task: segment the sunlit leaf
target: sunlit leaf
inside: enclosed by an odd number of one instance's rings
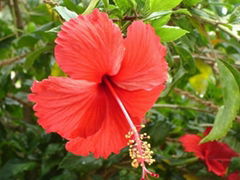
[[[175,11],[172,12],[178,14],[183,14],[191,16],[191,13],[186,9],[178,9]]]
[[[182,2],[182,0],[168,0],[170,1],[166,0],[149,0],[150,11],[152,12],[164,10],[170,10],[174,8]]]
[[[191,85],[195,90],[198,94],[204,95],[206,91],[208,86],[208,82],[213,79],[213,73],[211,68],[212,67],[206,64],[202,62],[204,61],[198,60],[196,61],[196,65],[198,69],[200,72],[199,74],[192,76],[189,80],[189,81]]]
[[[135,0],[114,0],[115,4],[124,12],[125,12],[130,9],[132,9],[130,8],[136,9],[137,4],[136,4]]]
[[[208,77],[203,74],[198,74],[194,76],[189,79],[189,81],[191,85],[196,92],[201,95],[204,95],[207,89],[208,85]]]
[[[163,25],[167,24],[171,17],[171,14],[169,14],[164,16],[163,16],[157,19],[151,21],[151,24],[154,28],[158,29],[157,28],[164,26]]]
[[[143,20],[154,20],[162,17],[167,15],[171,15],[173,11],[169,10],[165,10],[167,11],[160,11],[151,13],[148,17]]]
[[[45,32],[55,33],[58,33],[59,32],[61,27],[60,26],[56,26],[58,27],[55,27]]]
[[[67,76],[60,68],[57,63],[54,63],[53,67],[51,69],[51,76]]]
[[[173,41],[178,39],[187,33],[189,32],[185,30],[175,26],[169,26],[165,25],[165,26],[158,28],[155,29],[157,34],[160,36],[162,42],[168,42]]]
[[[65,7],[61,6],[56,6],[55,8],[58,13],[60,14],[63,19],[67,21],[71,19],[72,18],[76,18],[78,16],[75,12],[71,11]]]

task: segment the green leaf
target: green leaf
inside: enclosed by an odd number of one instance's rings
[[[17,41],[17,46],[22,48],[25,47],[33,47],[38,41],[37,37],[33,34],[25,34],[27,35],[22,35]]]
[[[165,26],[158,28],[155,29],[157,34],[160,36],[161,40],[161,42],[168,42],[173,41],[178,39],[187,33],[189,32],[185,30],[175,26],[169,26],[165,25]]]
[[[145,21],[158,19],[164,17],[168,16],[170,19],[170,17],[172,13],[177,14],[185,14],[191,16],[191,13],[186,9],[179,9],[175,11],[169,10],[165,10],[151,13],[149,16],[144,19]]]
[[[54,33],[58,33],[60,31],[61,27],[62,26],[59,26],[55,27],[45,32]]]
[[[190,51],[187,49],[179,46],[175,46],[177,52],[180,56],[181,63],[184,68],[188,73],[193,74],[196,72],[196,67],[195,62]]]
[[[227,1],[228,3],[235,4],[239,4],[239,0],[224,0]]]
[[[1,122],[0,123],[0,141],[4,140],[6,137],[7,132],[6,132],[5,128]]]
[[[75,12],[71,11],[65,7],[61,6],[56,6],[55,9],[60,15],[63,19],[67,21],[71,19],[72,18],[76,18],[78,16]]]
[[[191,16],[193,15],[186,9],[179,9],[175,11],[173,11],[173,13],[178,14],[183,14]]]
[[[183,78],[186,73],[186,71],[182,66],[182,64],[176,73],[175,73],[173,77],[173,80],[170,84],[169,83],[161,94],[160,97],[166,97],[169,93],[174,87],[177,83],[177,82]]]
[[[171,14],[167,14],[169,15],[166,15],[154,20],[151,20],[151,25],[156,29],[163,26],[163,25],[167,24],[171,17]]]
[[[63,151],[63,146],[57,143],[53,143],[46,146],[46,149],[44,153],[42,153],[41,171],[41,174],[46,174],[51,171],[51,169],[58,166],[61,160],[62,159],[56,159],[54,158],[56,154],[61,153],[62,149]]]
[[[79,180],[79,176],[76,175],[79,173],[73,173],[73,172],[68,170],[64,170],[62,174],[58,175],[56,175],[53,177],[51,177],[51,180]],[[94,177],[93,180],[95,180]]]
[[[183,3],[187,6],[193,6],[201,2],[203,0],[183,0]]]
[[[105,8],[108,9],[109,5],[109,0],[102,0]]]
[[[88,172],[92,170],[96,169],[102,166],[103,164],[103,159],[99,158],[100,159],[95,159],[94,157],[90,156],[83,157],[77,156],[71,155],[73,154],[68,154],[62,161],[59,166],[62,168],[72,170],[76,170],[80,172]]]
[[[121,11],[122,9],[123,13],[127,12],[128,10],[132,8],[135,9],[136,9],[137,5],[135,1],[136,0],[114,0],[115,4],[120,8]]]
[[[164,142],[165,142],[166,137],[168,136],[170,132],[173,128],[172,124],[166,119],[161,116],[159,116],[156,120],[148,125],[144,130],[144,132],[148,133],[148,131],[151,138],[150,141],[151,145],[158,145]]]
[[[165,10],[170,10],[174,8],[182,2],[182,0],[149,0],[150,13],[151,12],[153,12]]]
[[[143,20],[154,20],[162,17],[166,15],[171,15],[173,11],[167,10],[169,11],[164,11],[154,12],[152,13],[146,18]]]
[[[220,60],[231,72],[235,78],[235,79],[237,82],[240,89],[240,73],[237,69],[227,62],[223,60]]]
[[[127,11],[131,8],[131,5],[129,0],[114,0],[114,2],[120,9],[122,11],[125,13]]]
[[[158,11],[160,12],[155,12],[150,14],[149,16],[144,19],[144,21],[149,21],[151,24],[155,29],[160,27],[164,25],[169,21],[171,17],[172,11]]]
[[[41,47],[29,54],[26,58],[26,60],[24,66],[26,69],[29,69],[33,64],[36,59],[43,53],[52,49],[52,46],[47,46],[45,47]]]
[[[240,169],[240,157],[233,157],[231,160],[230,166],[229,167],[232,171],[236,171]]]
[[[189,164],[193,163],[198,161],[198,158],[196,157],[190,157],[192,158],[182,159],[174,159],[168,163],[172,164],[170,165],[173,166],[177,166]],[[197,179],[193,179],[188,178],[188,179],[185,180],[199,180]]]
[[[230,129],[239,109],[240,105],[240,89],[238,85],[238,83],[235,77],[232,73],[230,69],[221,61],[218,61],[218,65],[220,74],[220,78],[223,91],[223,94],[224,104],[219,110],[217,114],[215,119],[213,128],[211,131],[201,142],[205,142],[222,138],[223,137],[227,134],[228,130]]]
[[[234,151],[240,153],[240,142],[238,137],[232,136],[226,136],[228,137],[224,138],[224,143],[228,144]]]
[[[54,24],[53,22],[48,22],[50,23],[47,23],[41,26],[36,29],[35,33],[38,32],[43,33],[43,31],[46,31],[52,28]]]
[[[10,159],[0,170],[1,180],[8,180],[22,172],[33,169],[36,165],[36,163],[34,162],[25,161],[17,159]]]
[[[73,11],[79,14],[80,12],[81,14],[84,10],[84,8],[78,5],[71,0],[63,0],[63,1],[66,6],[67,9],[68,7],[68,9]]]

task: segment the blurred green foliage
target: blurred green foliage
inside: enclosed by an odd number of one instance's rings
[[[168,49],[167,59],[169,66],[169,80],[165,89],[158,101],[146,116],[148,122],[143,130],[150,135],[156,161],[150,168],[161,175],[159,179],[166,180],[214,180],[223,179],[213,174],[208,172],[203,163],[195,158],[192,154],[184,152],[178,140],[180,136],[186,133],[200,133],[204,131],[205,127],[214,125],[213,130],[205,139],[220,139],[230,145],[234,150],[240,153],[240,120],[239,113],[240,91],[239,75],[240,63],[240,21],[239,17],[240,7],[240,0],[118,0],[102,0],[98,1],[80,0],[47,0],[43,2],[38,0],[6,0],[0,2],[0,140],[0,180],[33,180],[40,179],[63,180],[67,179],[100,180],[111,179],[132,180],[139,179],[141,171],[131,167],[127,147],[120,154],[112,155],[107,159],[95,159],[91,156],[85,157],[74,156],[66,152],[64,147],[65,141],[56,134],[47,134],[37,124],[32,109],[32,104],[26,100],[33,80],[42,80],[50,75],[57,76],[63,76],[64,74],[55,63],[53,51],[56,34],[63,22],[80,14],[89,12],[96,7],[107,13],[121,29],[124,34],[132,20],[141,19],[152,25],[159,36]],[[234,157],[228,171],[232,172],[239,169],[240,159]],[[222,107],[217,114],[219,106]]]

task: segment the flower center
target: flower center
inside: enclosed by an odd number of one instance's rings
[[[153,152],[150,149],[150,144],[145,141],[145,139],[149,139],[150,138],[146,133],[142,134],[139,134],[137,129],[132,120],[124,105],[116,92],[113,87],[110,80],[109,79],[107,75],[103,76],[102,83],[104,83],[108,88],[112,94],[118,104],[128,123],[131,129],[131,130],[126,136],[129,140],[129,152],[130,156],[132,159],[132,165],[135,169],[136,168],[140,165],[142,168],[142,175],[141,180],[144,180],[145,178],[148,174],[154,177],[159,177],[159,175],[154,173],[150,171],[146,168],[145,163],[149,164],[150,165],[155,161],[152,157]]]

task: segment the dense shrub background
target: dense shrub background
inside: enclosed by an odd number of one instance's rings
[[[229,145],[240,154],[240,123],[239,110],[240,94],[239,90],[240,68],[240,16],[240,0],[125,0],[92,0],[60,0],[5,0],[0,2],[0,180],[7,180],[44,180],[48,179],[55,180],[80,180],[98,180],[113,179],[130,180],[140,179],[141,169],[135,169],[131,167],[127,147],[118,155],[113,155],[107,159],[95,159],[91,156],[87,157],[78,157],[66,152],[64,147],[65,141],[56,134],[47,134],[37,124],[32,109],[32,105],[27,98],[33,80],[41,80],[50,76],[60,76],[64,75],[55,63],[53,54],[54,40],[62,22],[83,12],[90,12],[95,6],[106,12],[121,28],[124,34],[132,20],[141,19],[153,26],[163,42],[168,48],[167,60],[169,64],[169,80],[166,89],[154,106],[146,116],[147,124],[143,131],[150,135],[156,162],[149,168],[160,174],[160,179],[167,180],[197,180],[202,179],[206,180],[223,179],[207,171],[203,163],[189,153],[184,152],[178,140],[180,136],[186,133],[193,133],[198,134],[204,131],[205,127],[213,125],[219,107],[224,105],[225,110],[215,122],[214,131],[218,134],[211,139],[218,138]],[[240,158],[234,158],[229,168],[229,173],[240,169]],[[218,67],[222,64],[222,69]]]

